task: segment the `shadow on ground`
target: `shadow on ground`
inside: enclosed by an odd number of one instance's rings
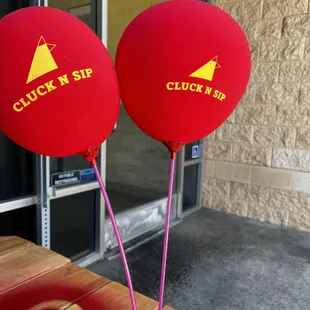
[[[253,309],[258,310],[310,309],[310,234],[284,229],[277,226],[256,222],[242,218],[204,209],[192,215],[171,230],[165,298],[165,303],[180,310],[247,310]],[[162,244],[162,235],[127,254],[129,264],[132,274],[135,290],[149,297],[157,300],[161,264]],[[126,282],[121,262],[119,258],[110,261],[104,261],[94,264],[87,269],[126,285]]]

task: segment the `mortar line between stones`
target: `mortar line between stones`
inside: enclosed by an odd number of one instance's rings
[[[292,191],[292,187],[293,179],[294,171],[291,171],[292,174],[290,184],[289,191]]]
[[[251,180],[252,174],[252,169],[253,165],[250,165],[250,169],[249,178],[249,184],[251,185],[252,184]]]
[[[289,218],[290,214],[290,212],[288,209],[287,214],[285,221],[285,226],[288,227]]]
[[[263,19],[263,10],[264,4],[264,0],[261,1],[261,6],[260,11],[261,9],[260,16],[261,14],[261,19]]]
[[[303,45],[303,51],[302,56],[302,60],[303,62],[305,58],[306,46],[306,37],[304,37],[303,39],[302,37]],[[300,81],[300,85],[302,82],[303,81]]]

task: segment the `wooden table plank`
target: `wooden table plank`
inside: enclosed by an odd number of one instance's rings
[[[36,310],[43,309],[66,309],[75,303],[84,298],[105,285],[111,282],[111,281],[76,265],[72,264],[68,264],[30,281],[0,295],[0,309]]]
[[[0,258],[0,293],[1,293],[43,274],[49,272],[66,264],[70,262],[70,260],[56,253],[42,247],[37,246],[33,246],[22,251],[16,252],[5,256]]]
[[[66,309],[69,310],[81,310],[85,309],[86,310],[85,308],[82,308],[78,305],[76,304],[70,307]],[[167,306],[166,306],[162,309],[165,310],[175,310],[177,309]],[[138,306],[137,310],[149,310],[151,309],[146,307],[144,308],[139,308]],[[97,308],[95,309],[91,309],[94,310],[105,310],[105,308],[99,309],[101,308]],[[125,309],[131,310],[132,308],[131,309],[131,304]],[[158,310],[158,304],[156,307],[151,310]],[[30,309],[33,310],[42,310],[40,309]],[[112,307],[111,309],[113,309]]]
[[[0,237],[0,258],[13,253],[19,251],[26,249],[32,246],[35,246],[35,244],[19,237],[15,236],[9,236],[7,237]]]
[[[92,309],[93,310],[131,310],[131,306],[129,293],[128,288],[122,285],[115,282],[111,282],[92,294],[82,300],[76,305],[69,307],[68,310]],[[157,305],[157,302],[142,295],[138,293],[135,293],[137,305],[137,310],[146,310],[155,309]]]
[[[128,288],[104,278],[75,265],[70,263],[70,260],[56,253],[41,247],[37,246],[33,243],[16,236],[10,236],[8,237],[0,237],[0,309],[37,310],[49,309],[70,310],[80,310],[84,309],[99,310],[105,309],[106,310],[131,310],[131,306]],[[135,292],[138,310],[157,310],[158,306],[157,302]],[[176,310],[167,305],[163,310]]]

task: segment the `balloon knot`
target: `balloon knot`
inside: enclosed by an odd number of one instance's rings
[[[174,142],[168,141],[166,142],[162,142],[168,149],[172,154],[175,153],[176,153],[186,144],[182,142]]]
[[[91,147],[86,150],[77,154],[81,155],[80,156],[84,157],[85,160],[91,163],[93,163],[95,161],[99,154],[99,150],[100,146],[95,146],[97,147]]]

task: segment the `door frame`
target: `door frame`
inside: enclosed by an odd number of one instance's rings
[[[200,155],[199,158],[187,161],[185,161],[185,149],[186,145],[182,148],[179,154],[180,158],[177,169],[178,169],[178,186],[181,190],[181,193],[178,198],[177,207],[177,218],[181,220],[185,217],[201,209],[202,207],[202,200],[203,196],[202,189],[203,180],[204,162],[205,139],[201,139],[199,142]],[[197,197],[197,204],[193,206],[189,209],[183,212],[183,208],[184,174],[184,169],[189,166],[193,166],[198,164],[199,170],[198,168],[197,191],[196,193]]]
[[[201,139],[199,144],[200,148],[200,157],[197,159],[185,161],[185,146],[178,152],[177,157],[175,180],[175,190],[172,198],[171,223],[172,225],[180,222],[187,216],[197,211],[202,208],[202,187],[204,163],[204,159],[205,139]],[[165,214],[167,203],[167,196],[160,199],[151,201],[126,211],[116,214],[117,222],[121,231],[122,231],[123,241],[128,247],[132,249],[136,246],[141,244],[153,237],[158,233],[163,231],[165,218]],[[183,210],[183,198],[184,170],[186,166],[199,165],[197,184],[197,204],[184,212]],[[105,227],[106,231],[105,243],[108,251],[106,255],[107,258],[116,256],[118,252],[114,234],[109,219],[105,219],[106,223]],[[134,228],[137,221],[139,224],[139,231]],[[145,223],[147,223],[148,227],[144,229]],[[157,215],[153,219],[152,213]],[[134,243],[136,239],[138,243]]]

